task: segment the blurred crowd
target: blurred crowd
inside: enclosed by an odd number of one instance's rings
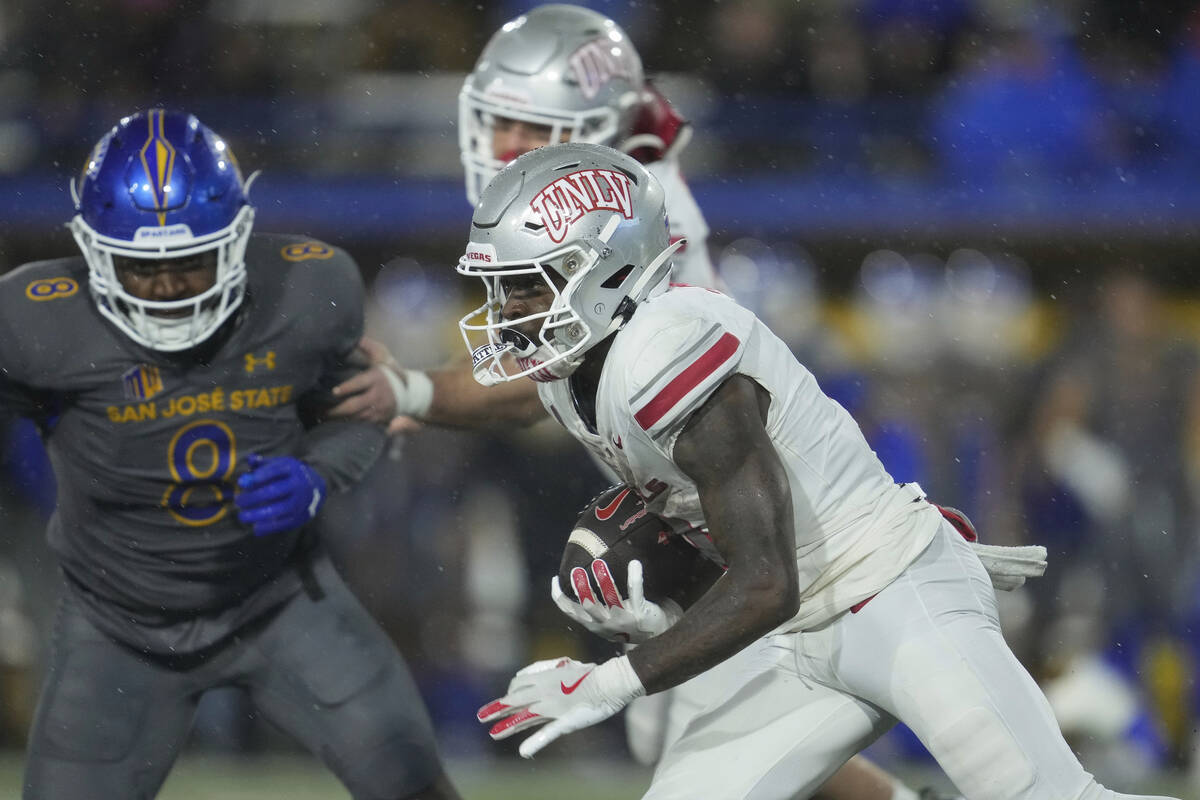
[[[1051,550],[1048,574],[1002,600],[1009,641],[1046,690],[1072,743],[1105,756],[1083,759],[1129,778],[1152,768],[1200,769],[1194,726],[1200,715],[1200,585],[1197,565],[1200,481],[1200,306],[1163,286],[1155,266],[1130,258],[1078,265],[1073,280],[1050,287],[1035,260],[991,243],[933,251],[872,250],[831,294],[825,271],[801,243],[713,231],[713,260],[732,295],[761,315],[854,416],[897,481],[919,481],[936,500],[966,510],[989,543],[1042,543]],[[1200,5],[1162,0],[1071,0],[1050,4],[980,0],[749,0],[708,4],[665,0],[655,3],[591,2],[629,30],[651,73],[686,75],[673,99],[699,123],[691,168],[720,176],[779,169],[832,177],[937,175],[992,180],[1084,180],[1098,175],[1187,180],[1200,172]],[[0,175],[70,173],[100,131],[122,113],[163,101],[188,108],[233,140],[242,160],[258,167],[328,174],[459,172],[453,129],[457,86],[489,34],[526,4],[456,0],[117,0],[0,2]],[[516,666],[546,655],[597,653],[601,645],[569,629],[549,600],[548,585],[575,514],[604,481],[567,436],[545,423],[523,431],[421,431],[398,439],[364,486],[328,506],[327,539],[350,583],[412,662],[450,755],[495,753],[473,720],[474,710]],[[3,479],[0,548],[0,743],[17,744],[27,721],[52,601],[53,569],[40,530],[53,504],[53,479],[29,428],[10,420],[0,442]],[[454,323],[468,305],[467,290],[447,267],[396,256],[372,272],[368,327],[407,367],[433,367],[463,351]],[[266,746],[233,696],[207,705],[196,737],[217,747]],[[1168,283],[1196,290],[1195,280],[1176,276]]]
[[[743,0],[702,5],[680,0],[642,3],[595,0],[589,3],[628,29],[651,74],[688,76],[673,100],[707,132],[689,157],[693,171],[796,169],[818,173],[907,176],[933,173],[999,180],[1111,175],[1115,169],[1153,174],[1184,159],[1194,171],[1200,142],[1200,27],[1196,3],[1163,0],[1067,0],[1047,4],[1030,0]],[[3,2],[0,9],[0,174],[15,174],[74,163],[98,130],[129,110],[160,102],[183,103],[234,142],[236,153],[260,167],[318,173],[456,170],[450,147],[456,78],[441,84],[438,75],[462,76],[493,29],[528,6],[512,0],[481,5],[467,0],[188,0],[139,0]]]

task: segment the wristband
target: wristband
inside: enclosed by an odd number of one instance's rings
[[[396,415],[420,418],[427,414],[433,402],[433,382],[425,371],[399,368],[381,364],[381,368],[396,401]]]
[[[597,689],[603,697],[615,699],[625,703],[646,693],[643,684],[631,665],[628,655],[610,659],[596,667],[592,674]]]

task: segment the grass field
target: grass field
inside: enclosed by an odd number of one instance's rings
[[[624,762],[614,764],[547,759],[530,762],[507,760],[493,762],[449,763],[450,774],[466,800],[562,800],[621,800],[639,798],[649,782],[649,771]],[[158,800],[347,800],[350,796],[320,763],[301,756],[277,756],[242,759],[190,756],[180,760],[168,780]],[[0,800],[17,800],[20,796],[21,756],[17,753],[0,754]]]
[[[466,800],[637,800],[649,783],[650,771],[624,761],[612,763],[559,759],[539,761],[449,762],[451,775]],[[348,800],[349,795],[318,762],[302,756],[275,756],[247,759],[189,756],[178,762],[158,800]],[[18,753],[0,753],[0,800],[19,800],[21,759]],[[1200,800],[1200,792],[1176,778],[1166,776],[1138,790],[1189,800]],[[904,774],[913,786],[939,779],[918,771]]]

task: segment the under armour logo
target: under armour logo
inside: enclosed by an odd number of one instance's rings
[[[264,357],[256,357],[253,353],[248,353],[244,355],[246,373],[253,374],[260,365],[267,370],[274,370],[276,365],[276,360],[275,351],[269,350]]]

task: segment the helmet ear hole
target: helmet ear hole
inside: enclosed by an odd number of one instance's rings
[[[601,285],[603,289],[617,289],[622,285],[632,272],[635,267],[631,264],[627,264],[607,278]]]

